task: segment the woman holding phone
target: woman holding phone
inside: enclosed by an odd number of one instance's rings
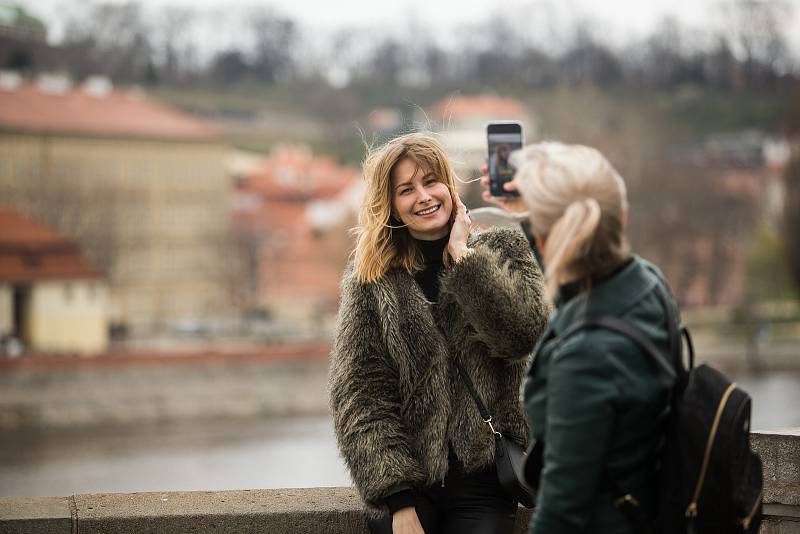
[[[441,145],[432,137],[417,133],[400,136],[368,155],[363,168],[367,189],[361,208],[353,261],[344,275],[329,381],[330,402],[339,449],[367,509],[370,533],[443,533],[508,534],[514,526],[517,503],[503,493],[494,468],[494,438],[459,376],[455,361],[460,362],[494,416],[496,428],[509,438],[524,444],[527,431],[517,395],[528,357],[546,322],[543,279],[522,233],[507,229],[471,234],[469,212],[456,194],[453,170]]]
[[[598,150],[584,146],[540,142],[512,154],[511,163],[517,169],[514,180],[504,185],[506,191],[519,191],[521,197],[497,199],[485,192],[483,197],[512,211],[528,211],[532,232],[543,258],[549,296],[557,307],[538,346],[524,383],[524,400],[530,436],[543,452],[538,495],[530,530],[532,534],[627,533],[642,532],[631,519],[653,517],[656,507],[658,462],[675,375],[663,370],[630,338],[608,329],[579,327],[580,321],[601,316],[618,318],[644,332],[656,347],[669,354],[669,319],[665,305],[672,307],[672,316],[679,316],[662,274],[656,267],[631,253],[625,234],[628,209],[625,182]]]

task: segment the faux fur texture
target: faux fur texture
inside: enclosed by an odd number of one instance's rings
[[[469,374],[480,396],[493,414],[495,428],[523,444],[528,434],[519,399],[519,387],[529,356],[545,326],[549,312],[545,299],[543,276],[522,233],[507,229],[497,229],[471,236],[469,244],[475,251],[441,275],[439,302],[432,308],[411,274],[401,270],[390,270],[378,283],[358,283],[351,269],[345,272],[329,379],[330,403],[338,445],[353,480],[372,516],[386,512],[382,499],[393,488],[403,484],[419,487],[436,483],[445,477],[448,465],[448,442],[469,473],[494,463],[494,440],[452,362],[458,357]]]

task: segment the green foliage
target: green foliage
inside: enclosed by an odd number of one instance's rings
[[[769,224],[763,222],[756,228],[747,257],[745,299],[751,303],[797,299],[800,295],[791,278],[784,250],[784,243],[779,233]]]
[[[673,119],[684,127],[696,140],[711,134],[748,128],[762,129],[769,131],[781,126],[789,105],[789,93],[783,89],[729,93],[729,92],[692,89],[667,99],[668,110]]]
[[[559,86],[533,90],[513,83],[501,88],[455,86],[443,83],[431,87],[412,89],[357,81],[345,88],[332,88],[321,80],[308,79],[280,84],[265,84],[249,80],[226,88],[199,83],[188,87],[159,87],[152,92],[154,96],[192,113],[224,121],[252,122],[245,127],[236,127],[228,139],[236,147],[262,150],[280,141],[303,141],[323,148],[330,147],[333,153],[345,161],[357,164],[363,155],[362,130],[368,141],[372,137],[365,124],[368,113],[376,107],[393,107],[402,111],[411,125],[412,118],[424,116],[423,111],[434,102],[449,95],[491,92],[520,99],[527,103],[540,123],[541,138],[556,138],[591,144],[607,152],[614,162],[616,146],[627,142],[616,161],[624,167],[630,152],[640,152],[644,144],[651,150],[665,149],[685,141],[701,139],[710,132],[723,132],[745,127],[759,127],[769,131],[778,130],[789,103],[781,92],[773,90],[736,95],[722,91],[687,89],[683,91],[658,93],[630,86],[602,87],[592,86]],[[259,125],[260,117],[281,113],[282,128],[272,125],[265,131]],[[292,123],[296,121],[317,123],[319,132],[292,133]],[[435,129],[442,126],[437,124],[422,124]]]

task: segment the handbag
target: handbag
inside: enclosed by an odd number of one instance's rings
[[[465,384],[470,395],[476,404],[483,420],[488,426],[494,436],[495,446],[495,462],[500,486],[508,496],[528,508],[533,508],[535,500],[534,490],[525,482],[524,471],[526,453],[519,444],[506,438],[503,434],[494,428],[492,416],[478,395],[471,380],[460,362],[456,361],[456,365],[460,375]]]

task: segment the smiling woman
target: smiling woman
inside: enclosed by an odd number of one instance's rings
[[[434,137],[410,133],[393,140],[369,155],[363,168],[367,189],[360,213],[354,261],[345,274],[329,379],[330,402],[338,445],[350,474],[366,505],[371,533],[424,533],[451,532],[499,534],[511,532],[518,504],[501,489],[494,464],[494,435],[485,423],[459,374],[458,363],[473,382],[478,395],[489,402],[495,429],[522,446],[527,435],[517,394],[527,357],[546,323],[543,277],[521,232],[499,229],[471,235],[468,211],[455,192],[454,173],[441,145]]]
[[[451,190],[424,164],[419,164],[410,158],[404,158],[395,165],[392,174],[392,212],[394,217],[401,220],[407,227],[413,238],[420,240],[437,240],[449,234],[450,219],[453,208],[453,196]]]

